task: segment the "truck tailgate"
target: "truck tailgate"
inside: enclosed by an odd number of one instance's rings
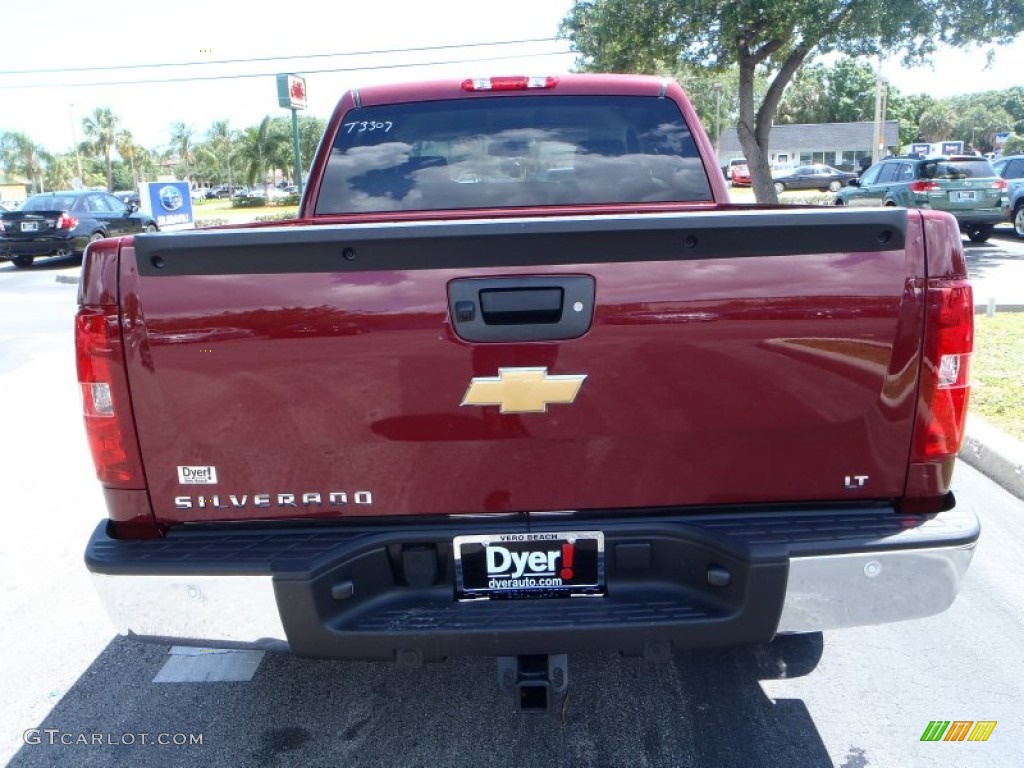
[[[923,325],[922,263],[912,263],[905,244],[922,240],[920,218],[903,210],[724,210],[668,214],[278,227],[140,236],[122,251],[120,288],[130,389],[148,487],[159,522],[608,509],[892,499],[901,495],[906,481]],[[454,315],[471,311],[487,338],[473,341]],[[575,285],[593,285],[593,298],[576,298]],[[507,298],[527,300],[506,312]]]

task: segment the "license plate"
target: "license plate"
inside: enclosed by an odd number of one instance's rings
[[[950,198],[952,202],[974,202],[976,199],[976,191],[954,191],[950,193]]]
[[[529,533],[459,536],[453,541],[456,571],[456,598],[461,599],[537,598],[604,595],[604,533],[597,531]]]
[[[38,231],[38,222],[21,222],[21,232],[33,232]]]

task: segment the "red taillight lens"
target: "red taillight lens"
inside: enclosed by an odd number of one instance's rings
[[[999,179],[992,184],[992,188],[998,190],[1004,190],[1008,189],[1008,184],[1007,180],[1003,179]]]
[[[61,214],[56,223],[56,229],[66,229],[70,230],[76,228],[78,224],[78,219],[66,214]]]
[[[80,307],[75,323],[76,363],[83,400],[83,411],[87,436],[99,479],[106,486],[116,488],[144,488],[137,442],[132,424],[128,392],[124,375],[123,349],[120,325],[116,306]]]
[[[966,279],[943,279],[928,280],[927,300],[926,339],[921,377],[921,398],[915,431],[912,461],[918,462],[951,459],[958,453],[962,444],[969,392],[969,365],[973,344],[973,291]]]
[[[554,88],[558,82],[558,78],[549,76],[500,76],[487,78],[470,78],[463,81],[461,88],[466,91],[501,91],[522,90],[538,88],[545,89]]]
[[[939,185],[933,181],[914,181],[909,185],[909,189],[913,192],[918,193],[933,191],[937,191],[941,189]]]

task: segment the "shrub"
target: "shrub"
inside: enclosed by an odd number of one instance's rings
[[[268,201],[262,197],[237,197],[232,198],[231,205],[232,208],[246,208],[263,207],[267,205]]]
[[[286,213],[279,213],[262,215],[255,218],[255,221],[260,222],[267,222],[291,220],[296,218],[298,212],[290,212]]]
[[[795,196],[788,196],[780,200],[780,203],[784,205],[806,205],[829,206],[834,205],[836,199],[836,195],[832,193],[812,193]]]
[[[1009,137],[1002,147],[1002,151],[1003,155],[1008,155],[1024,153],[1024,136],[1015,133]]]

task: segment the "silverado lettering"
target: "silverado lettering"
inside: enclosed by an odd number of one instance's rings
[[[246,508],[251,503],[258,507],[267,507],[274,505],[281,507],[307,507],[327,505],[336,506],[346,506],[349,502],[349,494],[345,492],[332,492],[327,494],[313,493],[296,494],[292,493],[241,495],[228,494],[225,498],[226,504],[221,503],[221,495],[217,494],[205,496],[177,496],[174,500],[175,508],[183,510],[197,508]],[[373,503],[371,492],[361,491],[352,494],[353,503],[367,505]]]
[[[811,632],[910,619],[944,612],[956,598],[980,531],[977,515],[949,489],[967,408],[974,309],[960,232],[953,216],[932,209],[732,206],[709,139],[680,86],[660,78],[606,74],[468,79],[359,89],[341,96],[312,165],[296,221],[120,237],[91,244],[85,256],[75,338],[87,433],[109,511],[85,551],[101,597],[123,633],[201,646],[281,647],[306,657],[423,663],[458,655],[495,655],[520,708],[546,708],[567,679],[564,653],[611,650],[660,660],[673,650],[770,642],[778,633]],[[341,468],[373,491],[267,491],[331,487]],[[182,485],[215,484],[217,493],[182,494]],[[202,457],[217,467],[180,467],[181,457]],[[189,600],[181,584],[197,585],[206,600]]]

